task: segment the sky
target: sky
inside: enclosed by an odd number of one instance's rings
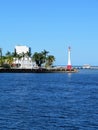
[[[72,65],[82,65],[87,64],[94,65],[98,65],[98,0],[0,0],[0,48],[2,48],[3,55],[5,55],[7,51],[14,52],[14,49],[16,45],[25,45],[29,47],[31,47],[32,53],[36,52],[40,52],[44,50],[44,49],[50,52],[49,53],[49,54],[54,55],[56,59],[55,63],[53,64],[58,65],[67,65],[67,53],[69,45],[71,48],[71,59]]]

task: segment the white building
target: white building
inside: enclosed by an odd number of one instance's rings
[[[32,62],[32,58],[27,55],[27,53],[27,52],[32,53],[29,51],[31,51],[29,47],[25,46],[15,46],[15,50],[16,54],[20,55],[24,53],[24,57],[23,55],[21,58],[14,58],[14,64],[18,65],[18,68],[25,69],[31,69],[36,67],[36,63],[34,62]],[[26,54],[26,55],[25,55],[25,54]]]
[[[15,50],[17,54],[20,54],[30,52],[30,48],[26,46],[15,46]]]
[[[81,67],[84,69],[90,69],[92,67],[88,64],[85,64]]]

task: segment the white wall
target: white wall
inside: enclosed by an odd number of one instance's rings
[[[25,53],[29,52],[29,47],[25,46],[15,46],[16,52],[18,54]]]

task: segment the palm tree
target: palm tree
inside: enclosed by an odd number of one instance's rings
[[[38,66],[41,67],[41,65],[45,62],[45,58],[43,54],[42,53],[38,53],[36,51],[32,57],[32,60],[35,61]]]
[[[31,52],[31,48],[29,48],[29,51],[27,53],[30,58],[32,54]]]
[[[12,55],[11,52],[7,51],[6,55],[7,57]]]
[[[46,51],[45,48],[42,52],[42,54],[46,57],[49,52],[50,51]]]
[[[8,59],[6,60],[10,67],[11,67],[11,66],[13,63],[13,58],[14,57],[10,56],[6,58]]]
[[[36,62],[36,64],[40,67],[43,65],[41,64],[45,64],[45,67],[51,66],[55,60],[55,57],[52,55],[47,56],[49,55],[47,55],[49,52],[45,50],[40,53],[36,52],[35,52],[32,57],[32,60]]]
[[[11,66],[13,63],[13,57],[14,59],[13,55],[14,54],[8,51],[6,54],[5,58],[8,65],[11,67]]]
[[[46,60],[46,67],[52,66],[53,62],[55,61],[55,57],[53,55],[49,55]]]
[[[47,58],[47,56],[49,52],[50,51],[46,51],[45,49],[41,52],[43,56],[43,63],[45,63]]]

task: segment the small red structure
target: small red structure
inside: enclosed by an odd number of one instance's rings
[[[72,66],[71,65],[67,65],[67,70],[71,70],[72,68]]]

